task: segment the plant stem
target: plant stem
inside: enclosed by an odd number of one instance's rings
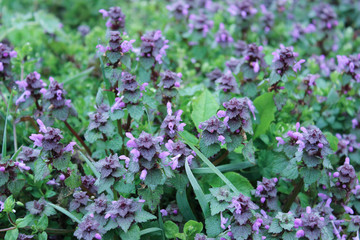
[[[226,150],[219,158],[212,162],[215,166],[219,164],[228,156],[229,153],[230,152]]]
[[[292,204],[301,190],[304,184],[304,182],[302,178],[295,186],[292,192],[288,198],[288,199],[284,206],[283,211],[285,213],[287,213],[290,209]]]
[[[87,146],[83,140],[77,133],[69,124],[66,120],[64,122],[66,126],[77,139],[85,149],[87,153],[91,156],[92,155],[91,151],[88,146]]]
[[[12,230],[17,228],[15,227],[10,227],[8,228],[0,229],[0,232],[4,232]]]

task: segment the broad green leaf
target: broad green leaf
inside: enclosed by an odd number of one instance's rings
[[[333,134],[329,132],[325,132],[324,134],[326,137],[329,143],[331,148],[333,151],[337,151],[338,147],[338,145],[339,139],[333,135]]]
[[[175,238],[177,233],[179,233],[179,228],[174,222],[170,221],[166,221],[164,224],[165,236],[170,239],[171,239]]]
[[[203,224],[201,222],[197,222],[193,220],[189,220],[189,221],[185,223],[184,228],[184,233],[185,233],[187,238],[194,239],[192,238],[196,236],[194,235],[201,232],[203,228]]]
[[[219,109],[219,106],[215,98],[211,93],[209,90],[205,89],[203,93],[197,98],[192,102],[192,110],[191,117],[197,129],[200,123],[205,121],[216,114],[218,109]]]
[[[256,127],[254,135],[254,138],[256,138],[262,134],[266,133],[269,128],[270,124],[275,118],[275,113],[276,109],[273,98],[273,93],[266,93],[258,97],[253,101],[254,105],[257,109],[260,122]]]

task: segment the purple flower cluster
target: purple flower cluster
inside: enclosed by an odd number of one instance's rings
[[[261,18],[260,19],[261,24],[263,29],[265,33],[265,34],[269,33],[272,28],[273,28],[274,24],[274,19],[275,17],[273,13],[267,10],[265,6],[263,5],[261,5],[262,14],[263,14]]]
[[[352,79],[356,81],[356,82],[360,82],[360,54],[356,54],[347,56],[339,55],[337,56],[338,64],[338,71],[342,72],[352,77]]]
[[[335,60],[334,58],[326,59],[324,55],[320,55],[320,56],[313,55],[312,57],[316,62],[319,66],[321,71],[321,74],[327,77],[330,76],[331,72],[335,71],[338,68],[335,62]]]
[[[132,149],[130,152],[130,158],[123,155],[119,158],[125,160],[125,165],[131,173],[136,173],[141,171],[140,176],[140,180],[145,180],[149,170],[150,171],[157,168],[158,164],[157,160],[159,159],[164,160],[170,153],[161,151],[159,144],[163,142],[163,137],[154,137],[150,134],[143,131],[137,139],[129,132],[125,135],[131,139],[127,142],[127,146]]]
[[[298,23],[295,23],[292,30],[291,35],[294,41],[297,41],[305,35],[311,33],[316,32],[316,28],[313,24],[309,24],[305,27],[302,25]]]
[[[215,69],[207,74],[206,75],[207,77],[210,81],[210,85],[213,89],[215,86],[216,80],[223,76],[223,72],[218,68],[215,68]]]
[[[201,33],[203,37],[206,37],[208,32],[213,28],[214,23],[213,21],[208,19],[208,18],[205,14],[201,13],[197,15],[193,14],[192,13],[189,17],[189,22],[188,26],[190,30],[190,32],[192,32],[194,31],[198,33]]]
[[[231,58],[231,59],[225,62],[226,67],[234,74],[236,75],[237,74],[240,72],[240,67],[243,61],[239,59],[237,59]]]
[[[316,82],[315,82],[320,76],[317,74],[308,74],[303,78],[302,83],[300,86],[301,89],[304,90],[306,95],[312,95],[313,91],[313,89],[316,85]]]
[[[110,122],[112,121],[108,121],[109,117],[109,112],[110,108],[108,105],[104,104],[100,104],[100,105],[96,107],[96,112],[90,113],[89,116],[89,125],[87,131],[98,132],[111,136],[113,133],[114,125]],[[88,141],[91,141],[88,139],[87,137]]]
[[[5,79],[11,76],[11,58],[16,58],[17,56],[17,52],[11,49],[10,47],[3,43],[0,43],[0,77],[4,79]]]
[[[125,28],[125,21],[126,17],[121,8],[119,7],[110,7],[108,11],[101,9],[99,11],[103,16],[103,18],[109,17],[106,23],[106,25],[109,29],[113,31],[122,30]]]
[[[238,83],[237,83],[235,78],[231,72],[229,70],[228,72],[224,74],[219,78],[215,81],[220,85],[218,85],[218,89],[224,91],[226,94],[226,92],[239,93]]]
[[[170,139],[165,145],[165,146],[170,154],[171,158],[171,161],[167,164],[171,166],[172,170],[175,170],[184,166],[186,161],[190,164],[191,164],[192,160],[193,159],[195,154],[181,141],[174,142]]]
[[[95,239],[99,240],[102,238],[101,235],[103,232],[103,230],[100,225],[93,217],[94,216],[87,215],[78,226],[77,230],[74,232],[74,236],[78,238],[78,239],[91,240]]]
[[[356,141],[357,139],[356,135],[352,134],[346,134],[340,135],[342,134],[336,134],[336,138],[337,137],[339,141],[338,143],[338,147],[337,154],[339,154],[341,156],[348,156],[349,153],[352,153],[358,149],[360,149],[360,143],[359,143]]]
[[[244,51],[246,50],[248,45],[247,44],[247,43],[241,40],[238,40],[238,41],[234,43],[234,55],[238,57],[244,56],[243,55]]]
[[[305,159],[309,160],[308,156],[309,157],[314,157],[319,160],[312,159],[311,164],[305,160],[305,164],[310,165],[313,167],[321,163],[319,159],[322,159],[331,153],[332,151],[328,142],[326,138],[319,128],[315,127],[317,126],[310,125],[307,127],[300,127],[300,123],[296,123],[296,131],[288,131],[287,136],[289,137],[288,144],[292,146],[298,146],[298,151],[306,153],[308,157]],[[281,144],[286,144],[283,138],[279,137],[275,137],[278,141],[278,146]],[[299,129],[301,129],[302,133],[299,132]]]
[[[302,59],[297,62],[296,63],[296,58],[299,54],[293,51],[293,47],[286,47],[282,45],[281,44],[280,49],[278,49],[272,53],[274,57],[272,61],[271,69],[281,76],[283,76],[290,68],[294,71],[296,72],[301,69],[301,64],[305,62],[305,61],[306,60]]]
[[[325,3],[321,3],[316,7],[315,8],[317,19],[316,23],[319,29],[323,31],[327,31],[335,29],[335,28],[338,24],[337,16],[335,11],[334,10],[331,6],[331,5]]]
[[[176,93],[175,88],[179,88],[180,86],[182,75],[181,73],[176,73],[169,70],[165,70],[167,71],[160,73],[160,82],[158,85],[159,87],[163,87],[163,92],[162,92],[166,100],[170,99],[176,95]]]
[[[140,99],[142,95],[141,92],[146,90],[145,89],[148,85],[148,83],[145,83],[140,86],[136,80],[136,76],[131,74],[127,72],[122,72],[121,75],[121,80],[119,88],[117,89],[119,93],[119,97],[121,91],[123,98],[121,97],[117,98],[114,105],[113,105],[111,109],[112,113],[115,109],[121,109],[126,106],[122,102],[136,103]]]
[[[96,193],[98,188],[97,187],[95,184],[96,180],[92,175],[85,175],[87,176],[82,176],[81,178],[82,186],[86,189],[88,189],[91,193],[95,194]]]
[[[84,209],[84,207],[86,207],[89,200],[89,197],[86,192],[78,191],[73,194],[73,200],[70,202],[69,206],[69,210],[72,211],[79,211]]]
[[[337,168],[337,172],[333,173],[333,177],[336,178],[337,178],[336,186],[340,188],[350,190],[354,188],[355,186],[357,177],[356,174],[354,167],[350,164],[350,160],[347,156],[343,165]]]
[[[160,127],[162,129],[164,133],[166,138],[168,138],[173,139],[176,135],[177,137],[177,132],[181,132],[185,129],[183,128],[187,125],[184,123],[180,123],[181,121],[182,110],[178,110],[173,116],[173,114],[170,101],[167,104],[167,115],[162,123]]]
[[[251,218],[253,217],[253,213],[250,211],[258,209],[258,206],[251,201],[250,197],[244,196],[244,195],[240,193],[241,194],[237,197],[233,197],[231,201],[231,204],[228,206],[229,210],[233,212],[233,216],[235,220],[235,221],[231,226],[231,231],[235,238],[236,239],[247,239],[249,235],[250,235],[252,230],[251,227],[252,223],[251,222]],[[261,225],[262,221],[259,221],[259,224],[255,224],[258,226]]]
[[[302,229],[298,230],[296,234],[296,238],[306,237],[311,240],[322,239],[321,229],[326,226],[324,217],[321,217],[318,212],[312,210],[310,206],[306,207],[306,212],[302,214],[300,219],[295,219],[295,226],[298,227],[302,227]]]
[[[152,31],[147,33],[141,37],[142,42],[141,45],[140,53],[142,57],[147,58],[154,58],[157,63],[162,64],[163,60],[163,57],[166,56],[166,49],[169,48],[168,42],[162,34],[163,33],[159,30],[155,30],[157,31]]]
[[[176,20],[180,20],[186,18],[186,15],[187,17],[189,11],[190,5],[183,1],[176,1],[171,4],[167,6],[166,7],[168,11],[170,11],[175,18]]]
[[[80,34],[83,38],[84,37],[89,34],[90,31],[90,27],[87,25],[80,25],[77,29],[77,30]]]
[[[24,91],[20,97],[16,100],[16,105],[20,105],[18,104],[25,102],[31,95],[35,100],[35,101],[39,100],[41,96],[41,93],[43,93],[47,91],[43,88],[48,85],[42,81],[40,78],[41,77],[39,73],[35,72],[28,74],[25,80],[21,81],[16,81],[16,83],[21,91]]]
[[[243,0],[241,1],[236,1],[229,6],[228,11],[229,11],[231,15],[235,16],[242,20],[247,20],[257,13],[258,12],[256,8],[255,9],[254,4],[252,0]]]
[[[60,129],[50,127],[46,127],[43,122],[39,119],[38,118],[37,122],[39,126],[39,130],[40,134],[32,134],[29,138],[34,142],[34,146],[41,147],[42,147],[44,151],[49,152],[51,152],[51,155],[53,159],[60,158],[64,153],[69,152],[74,152],[73,148],[76,143],[71,141],[68,145],[64,146],[60,141],[63,137],[61,133]]]
[[[170,219],[172,221],[176,222],[181,223],[183,219],[183,216],[182,216],[176,203],[171,203],[165,208],[167,209],[161,209],[160,211],[163,217]]]
[[[218,32],[217,32],[215,36],[215,40],[222,48],[226,48],[226,47],[230,46],[231,42],[232,44],[234,40],[233,39],[229,32],[225,29],[225,27],[223,23],[220,23]]]
[[[129,228],[134,221],[135,223],[135,214],[136,212],[141,210],[142,208],[142,204],[132,199],[128,199],[121,196],[120,196],[119,200],[115,201],[113,201],[106,212],[105,219],[111,218],[112,220],[116,222],[121,229],[126,232]]]
[[[203,130],[201,137],[201,139],[205,142],[203,143],[207,146],[213,145],[212,144],[220,142],[221,144],[225,144],[225,137],[223,136],[227,129],[226,125],[220,119],[215,116],[214,116],[207,120],[208,121],[202,122],[199,126],[199,128]]]
[[[352,127],[353,129],[358,128],[360,127],[360,123],[359,125],[360,121],[360,111],[355,115],[357,116],[353,119],[352,120]]]
[[[246,64],[248,68],[252,69],[255,75],[263,68],[265,68],[267,65],[264,59],[265,55],[262,51],[263,47],[262,46],[258,46],[254,43],[252,43],[248,45],[247,46],[243,53],[244,60],[244,64]],[[251,76],[253,74],[245,74],[244,72],[244,77],[246,78]]]
[[[120,164],[118,155],[116,154],[112,155],[110,155],[110,156],[100,160],[101,161],[96,162],[96,167],[100,173],[102,179],[111,178],[109,177],[119,178],[123,173],[123,166]]]
[[[44,212],[46,204],[45,200],[43,199],[41,199],[37,201],[36,200],[32,201],[26,203],[26,209],[31,213],[29,214],[36,215],[40,215]]]
[[[227,102],[223,103],[224,108],[226,109],[225,111],[221,110],[217,113],[218,117],[223,118],[225,125],[229,128],[232,133],[236,132],[237,133],[241,132],[241,130],[245,131],[246,133],[253,134],[251,116],[256,120],[255,113],[256,110],[252,102],[249,98],[245,97],[246,98],[233,98]]]
[[[22,162],[34,162],[39,156],[41,151],[38,149],[34,149],[24,146],[23,146],[21,151],[17,157],[17,161]]]
[[[278,181],[278,179],[276,178],[268,179],[264,177],[263,176],[262,182],[258,181],[256,190],[254,192],[255,197],[260,198],[260,202],[263,204],[266,204],[267,208],[271,209],[272,210],[276,210],[277,208],[277,192],[276,185]]]

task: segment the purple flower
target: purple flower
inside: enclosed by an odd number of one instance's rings
[[[131,50],[132,50],[133,46],[132,45],[135,41],[136,40],[132,40],[128,41],[123,41],[121,44],[121,48],[123,53],[125,53]]]
[[[86,206],[89,200],[89,197],[88,197],[86,192],[84,192],[78,191],[80,192],[75,192],[73,195],[73,199],[70,203],[69,205],[69,209],[70,211],[79,210]]]
[[[301,64],[305,62],[305,61],[306,60],[302,59],[300,60],[294,64],[293,69],[296,73],[298,70],[301,70]]]
[[[215,81],[220,85],[218,85],[218,89],[224,91],[226,94],[226,92],[239,93],[238,83],[237,83],[235,78],[231,72],[229,70],[227,73],[223,75]]]
[[[255,197],[260,198],[264,204],[266,200],[266,205],[269,209],[274,210],[277,208],[277,193],[276,184],[279,180],[277,178],[269,179],[263,177],[262,182],[258,181],[256,190],[254,192]]]
[[[218,32],[216,33],[215,37],[215,41],[223,48],[228,47],[233,41],[233,39],[229,32],[226,30],[223,23],[220,23]]]
[[[201,33],[204,38],[208,35],[207,34],[213,27],[214,22],[213,21],[208,19],[208,17],[204,14],[201,13],[198,15],[191,14],[189,17],[189,25],[190,32],[192,32],[194,31],[198,33]]]
[[[101,239],[101,234],[104,232],[100,225],[94,218],[90,216],[85,216],[82,221],[78,226],[77,230],[74,232],[74,236],[78,238],[78,239],[93,240],[94,238],[99,239]]]
[[[167,104],[167,115],[164,120],[160,127],[161,128],[163,133],[169,138],[172,139],[176,136],[177,136],[177,132],[182,132],[186,124],[185,123],[181,123],[181,116],[183,111],[182,110],[178,110],[173,116],[172,111],[171,104],[169,101]]]
[[[126,105],[123,101],[124,96],[120,97],[116,97],[115,99],[115,102],[113,106],[112,105],[111,110],[112,114],[115,110],[122,110]]]
[[[338,24],[337,16],[336,13],[331,6],[331,5],[324,3],[322,3],[315,7],[315,9],[316,15],[318,19],[318,21],[316,21],[317,25],[318,28],[323,31],[329,31],[335,29],[335,28]]]
[[[278,49],[272,53],[274,57],[272,62],[271,69],[281,76],[283,76],[285,73],[289,68],[293,68],[294,71],[300,69],[301,63],[304,61],[300,60],[297,65],[296,64],[296,59],[295,59],[298,55],[299,54],[293,51],[293,47],[286,47],[282,45],[281,44],[280,49]],[[297,66],[295,68],[294,64],[295,65]]]
[[[157,63],[162,64],[162,58],[167,55],[166,54],[166,49],[169,47],[168,42],[162,35],[162,32],[159,30],[155,30],[157,31],[152,31],[147,33],[141,37],[142,42],[141,44],[140,55],[145,58],[154,58]]]
[[[113,154],[115,155],[111,155],[108,157],[106,157],[95,163],[96,168],[97,168],[100,173],[102,179],[105,179],[111,177],[118,177],[122,175],[121,173],[122,173],[123,168],[119,161],[119,158],[117,154]]]
[[[182,142],[180,141],[174,142],[170,139],[165,145],[169,152],[172,157],[171,159],[172,161],[168,164],[170,164],[173,170],[184,166],[185,165],[185,161],[189,161],[189,158],[191,162],[191,160],[194,156],[192,155],[192,151]]]
[[[126,16],[123,13],[120,7],[110,7],[108,11],[101,9],[100,8],[99,13],[101,13],[104,19],[107,17],[108,17],[108,19],[106,23],[106,26],[112,30],[112,31],[121,30],[125,28],[125,20]]]
[[[7,79],[10,77],[11,77],[11,58],[15,58],[17,55],[16,51],[12,50],[11,49],[10,47],[3,43],[0,43],[0,77]]]
[[[241,194],[237,197],[232,198],[231,203],[228,207],[231,210],[233,210],[233,214],[237,224],[241,225],[245,225],[250,219],[253,215],[251,211],[251,210],[255,210],[259,207],[253,203],[250,198],[245,196],[240,193]]]
[[[32,162],[36,160],[39,156],[41,151],[37,149],[33,149],[25,146],[23,146],[21,151],[17,157],[17,161],[22,162]],[[41,141],[42,141],[41,139],[40,143],[41,145]],[[38,141],[37,141],[38,143],[40,142]]]
[[[220,218],[221,222],[220,220],[221,227],[222,229],[226,229],[225,225],[228,221],[228,218],[224,218],[222,212],[220,212],[220,214],[221,220]]]
[[[219,69],[217,68],[215,69],[206,75],[207,77],[210,81],[210,85],[213,89],[215,87],[215,83],[217,79],[221,78],[223,75],[222,71]]]
[[[229,6],[228,11],[229,11],[231,15],[235,16],[243,20],[246,20],[250,18],[257,13],[257,9],[254,6],[254,5],[253,1],[249,0],[244,0],[240,1],[237,1]]]
[[[167,6],[166,7],[168,11],[170,11],[175,18],[176,19],[178,20],[183,19],[187,16],[189,11],[190,5],[186,3],[183,1],[176,1],[171,4]]]

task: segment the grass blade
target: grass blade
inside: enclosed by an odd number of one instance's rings
[[[149,233],[160,231],[162,231],[162,229],[160,228],[154,227],[150,227],[152,228],[148,228],[140,231],[140,234],[141,236]]]
[[[227,164],[215,167],[221,172],[226,172],[240,170],[248,168],[254,166],[252,163],[248,162],[240,162],[242,163],[237,163]],[[212,174],[214,173],[211,168],[207,167],[202,167],[200,168],[196,168],[192,169],[192,172],[195,174]]]
[[[213,172],[214,173],[220,177],[224,182],[234,193],[239,194],[239,192],[237,188],[218,170],[203,154],[191,143],[186,139],[184,137],[180,132],[180,135],[185,143],[198,155],[201,159]]]
[[[75,74],[75,75],[68,78],[61,83],[65,83],[64,84],[69,82],[75,79],[80,79],[78,78],[84,77],[91,73],[94,69],[94,67],[91,67],[77,74]]]
[[[78,223],[82,222],[75,216],[65,209],[61,207],[50,202],[46,201],[48,205],[49,205],[54,208],[58,211],[64,214],[70,218],[74,221]]]
[[[209,206],[204,193],[203,192],[199,184],[191,171],[190,167],[189,166],[188,161],[185,161],[185,167],[186,173],[190,182],[192,186],[196,196],[199,202],[201,208],[205,217],[205,218],[209,216],[210,216],[210,211]]]
[[[6,142],[7,134],[7,126],[8,118],[10,110],[10,107],[12,102],[13,94],[12,95],[11,93],[10,98],[8,102],[7,111],[5,119],[4,131],[3,136],[2,154],[2,157],[5,158],[7,153],[7,140]]]
[[[99,179],[100,178],[100,174],[97,170],[92,161],[85,156],[80,150],[79,152],[80,154],[89,166],[92,171],[96,177],[97,178]]]
[[[186,192],[186,188],[185,188],[181,190],[178,190],[176,194],[176,198],[177,204],[181,213],[187,221],[190,220],[197,220],[191,209],[190,205],[188,201]]]

